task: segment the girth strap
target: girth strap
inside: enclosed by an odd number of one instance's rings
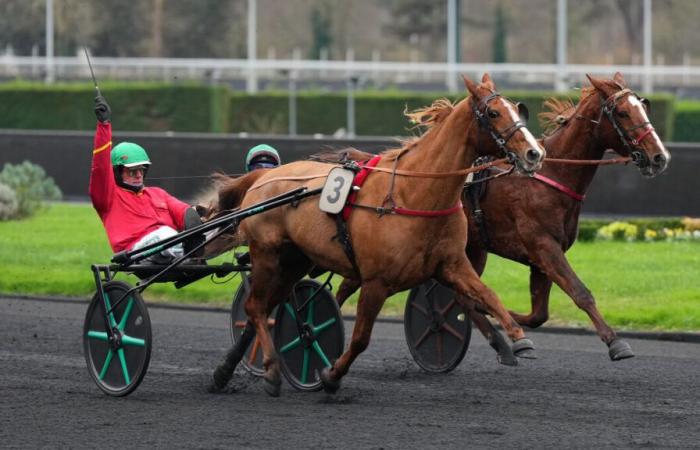
[[[471,207],[471,212],[477,227],[482,243],[487,250],[491,247],[491,243],[483,213],[483,211],[480,206],[480,198],[487,188],[486,184],[481,182],[485,179],[488,179],[488,170],[489,169],[477,172],[473,175],[472,183],[466,186],[463,192],[469,199],[469,203]],[[476,164],[482,161],[477,160]]]
[[[332,238],[338,240],[351,264],[359,279],[361,279],[361,274],[357,264],[351,240],[345,219],[343,218],[342,214],[334,214],[336,224],[337,234]]]

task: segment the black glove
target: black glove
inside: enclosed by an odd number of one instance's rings
[[[97,118],[100,122],[104,123],[110,121],[111,117],[111,109],[107,103],[104,97],[99,94],[95,99],[95,106],[94,111]]]

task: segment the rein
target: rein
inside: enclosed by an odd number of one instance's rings
[[[399,169],[390,169],[377,167],[367,168],[369,170],[394,174],[404,176],[426,178],[442,178],[467,175],[470,173],[478,172],[489,168],[499,164],[509,163],[509,158],[502,158],[484,164],[456,171],[444,172],[427,172],[411,171]]]
[[[630,157],[619,157],[617,158],[602,160],[585,160],[567,159],[545,158],[545,162],[574,165],[602,165],[627,164],[634,159]],[[535,172],[532,177],[533,178],[555,189],[556,189],[577,201],[583,201],[585,198],[585,194],[579,194],[572,189],[550,178]]]
[[[622,164],[626,164],[634,160],[630,157],[619,157],[617,158],[608,159],[604,160],[600,159],[588,160],[566,159],[549,158],[545,158],[543,162],[548,162],[558,164],[581,165],[605,165]]]

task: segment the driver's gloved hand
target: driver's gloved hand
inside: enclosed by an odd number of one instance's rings
[[[97,118],[99,122],[104,123],[111,121],[111,109],[107,103],[104,97],[99,94],[95,99],[95,104],[94,111]]]
[[[185,213],[184,220],[185,230],[195,228],[203,223],[196,209],[192,208],[188,208]],[[192,236],[184,241],[184,251],[187,253],[205,241],[204,233],[200,233]],[[201,257],[204,253],[204,249],[202,246],[198,251],[191,255],[191,257]]]

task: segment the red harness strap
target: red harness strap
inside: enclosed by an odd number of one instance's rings
[[[585,195],[578,194],[578,193],[556,181],[538,173],[535,173],[532,177],[556,189],[574,199],[578,201],[582,201],[585,199]]]
[[[463,206],[460,200],[456,205],[448,209],[440,210],[417,210],[394,206],[387,208],[381,207],[373,208],[380,214],[393,214],[426,217],[437,217],[446,216],[461,211]],[[377,165],[382,156],[378,155],[368,161],[361,164],[362,168],[354,178],[353,183],[353,188],[362,186],[371,172],[373,167]],[[357,205],[355,202],[357,196],[358,190],[354,189],[348,197],[346,205],[342,211],[342,216],[343,220],[347,221],[350,215],[353,206],[364,207],[368,207],[363,205]]]
[[[354,188],[355,186],[360,187],[362,186],[371,172],[371,168],[376,166],[381,158],[381,155],[378,155],[368,161],[361,163],[362,168],[354,178],[353,183],[353,191],[349,194],[346,205],[342,211],[342,216],[345,221],[347,221],[352,210],[352,206],[357,198],[358,190]]]

